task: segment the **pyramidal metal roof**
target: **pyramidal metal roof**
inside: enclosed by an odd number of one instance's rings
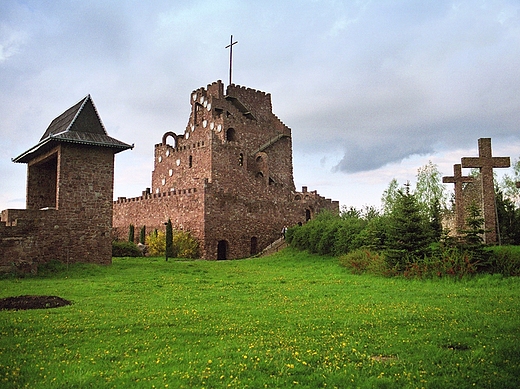
[[[127,144],[109,136],[106,131],[103,125],[92,100],[91,96],[87,95],[86,97],[54,119],[48,127],[37,145],[28,150],[17,157],[12,159],[13,162],[26,163],[43,153],[48,151],[58,143],[73,143],[92,146],[114,148],[114,154],[134,147],[131,145]]]

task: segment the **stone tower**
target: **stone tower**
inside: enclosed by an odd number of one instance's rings
[[[37,145],[17,157],[12,161],[27,164],[26,210],[2,210],[0,229],[0,239],[8,236],[16,239],[3,240],[2,245],[4,249],[0,255],[0,263],[7,261],[9,256],[16,258],[23,258],[31,268],[54,259],[64,262],[90,262],[106,264],[111,263],[111,241],[114,165],[114,154],[132,147],[109,136],[104,128],[92,100],[89,95],[52,121]]]
[[[190,231],[201,242],[202,256],[207,259],[243,258],[257,253],[278,238],[283,227],[306,221],[316,213],[324,209],[339,213],[339,203],[324,198],[304,187],[301,193],[295,191],[293,176],[291,130],[272,113],[271,96],[263,92],[230,84],[225,93],[222,82],[218,81],[204,88],[199,88],[190,95],[191,113],[185,130],[180,135],[170,131],[163,135],[161,143],[155,145],[155,158],[151,190],[143,192],[143,196],[131,199],[121,198],[114,204],[114,226],[121,236],[125,236],[130,224],[152,228],[162,228],[165,221],[171,218],[174,228]]]

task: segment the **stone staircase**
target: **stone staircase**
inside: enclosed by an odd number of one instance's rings
[[[287,243],[284,238],[279,238],[279,239],[275,241],[268,246],[262,251],[253,257],[258,257],[267,256],[277,252],[287,247]]]

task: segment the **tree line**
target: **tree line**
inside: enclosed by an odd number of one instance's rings
[[[370,206],[359,209],[352,207],[344,207],[338,216],[325,211],[302,226],[294,226],[287,231],[286,238],[290,245],[296,248],[324,255],[340,256],[350,267],[364,267],[377,265],[378,272],[397,274],[414,273],[473,273],[479,271],[495,271],[500,264],[492,264],[496,259],[493,250],[485,247],[482,238],[484,221],[480,204],[473,202],[467,208],[466,228],[454,237],[443,224],[443,220],[454,212],[454,199],[449,195],[437,166],[431,162],[418,169],[415,189],[408,183],[401,186],[394,178],[383,193],[381,208]],[[496,180],[496,199],[498,222],[502,245],[520,245],[520,190],[515,183],[520,180],[520,161],[516,161],[513,166],[514,176],[505,175],[501,180]],[[478,180],[478,169],[471,172]]]

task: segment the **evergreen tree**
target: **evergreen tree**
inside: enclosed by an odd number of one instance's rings
[[[439,242],[441,239],[443,231],[442,222],[441,206],[440,205],[439,199],[434,199],[430,207],[429,216],[429,226],[431,237],[433,242]]]
[[[410,191],[410,184],[406,183],[404,190],[400,189],[394,206],[391,213],[387,241],[387,262],[392,267],[397,267],[398,270],[403,270],[408,262],[416,262],[423,259],[428,251],[428,246],[431,240],[428,233],[427,222],[415,197]]]
[[[140,240],[139,240],[141,244],[145,244],[146,236],[146,226],[143,225],[140,231]]]
[[[170,219],[169,218],[166,224],[166,243],[165,241],[166,251],[165,250],[166,262],[170,256],[171,259],[172,258],[174,257],[173,242],[173,229],[172,224]]]
[[[133,224],[130,224],[129,229],[129,234],[128,241],[133,243],[134,241],[135,236],[134,235],[135,229]]]
[[[464,243],[461,248],[465,250],[471,254],[472,258],[471,257],[472,262],[482,262],[486,260],[488,256],[484,249],[485,245],[484,244],[483,234],[485,233],[484,224],[484,218],[482,215],[482,211],[479,206],[475,201],[472,201],[467,208],[467,215],[466,221],[467,229],[461,231],[464,237]]]

